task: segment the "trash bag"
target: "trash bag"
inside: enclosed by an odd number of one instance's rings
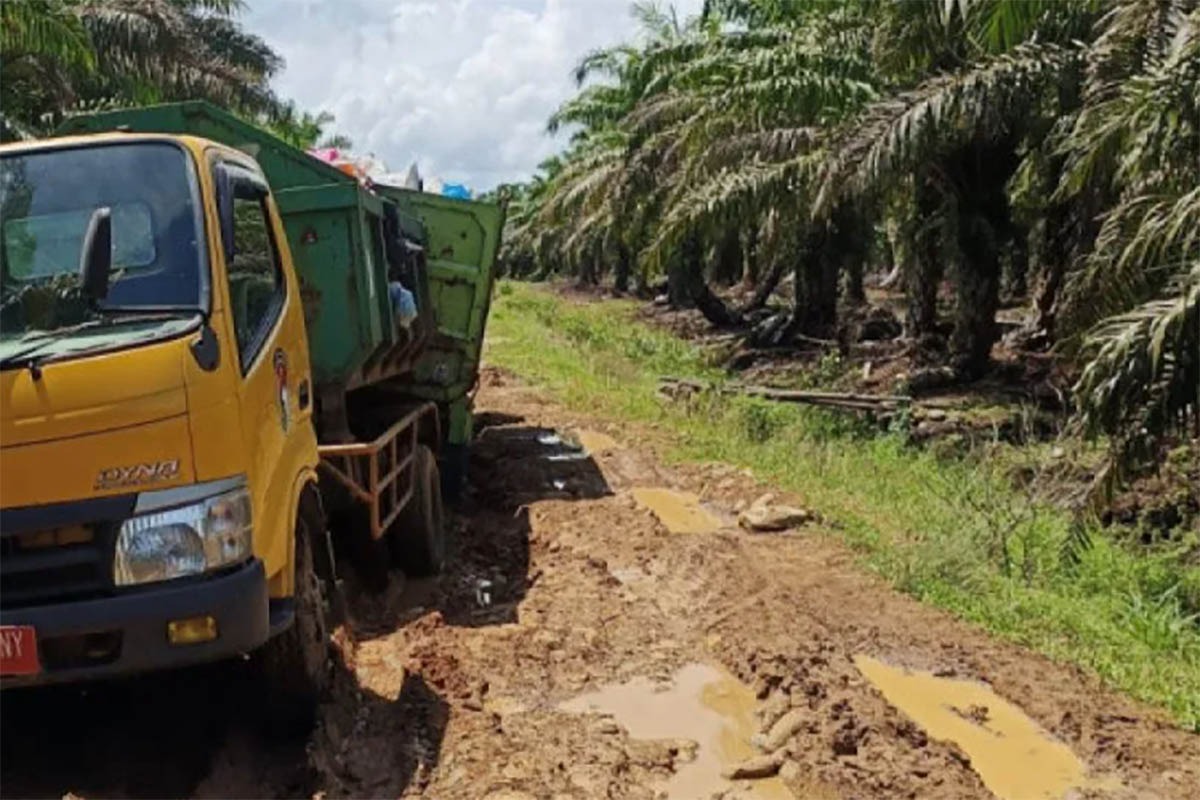
[[[389,292],[394,316],[401,326],[407,327],[417,315],[417,310],[414,294],[397,281],[391,281],[389,285]]]
[[[420,191],[423,190],[423,186],[424,182],[420,174],[417,163],[414,161],[399,185],[409,189]]]
[[[307,151],[309,155],[330,165],[347,175],[355,179],[365,186],[370,187],[375,181],[388,174],[387,165],[372,155],[359,156],[337,148],[312,148]]]
[[[309,155],[326,163],[332,164],[337,162],[342,159],[342,154],[338,148],[312,148],[307,151]]]

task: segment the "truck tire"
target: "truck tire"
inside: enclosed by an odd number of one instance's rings
[[[328,621],[331,610],[331,586],[317,574],[313,550],[317,538],[312,531],[321,529],[320,521],[302,503],[295,530],[295,615],[293,623],[285,630],[268,641],[257,653],[258,664],[264,684],[267,722],[273,733],[285,735],[306,735],[314,725],[318,704],[330,688],[331,666]]]
[[[454,508],[460,504],[468,477],[469,459],[469,444],[456,443],[443,445],[440,462],[441,484],[443,500]]]
[[[380,594],[386,590],[391,580],[390,568],[391,562],[387,533],[377,539],[372,538],[369,511],[361,507],[356,507],[348,516],[350,560],[361,587],[371,594]]]
[[[428,446],[418,445],[415,454],[413,495],[388,534],[394,563],[412,576],[431,576],[440,573],[444,565],[447,548],[440,477],[436,459]]]

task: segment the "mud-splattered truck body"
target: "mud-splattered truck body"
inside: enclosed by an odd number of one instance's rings
[[[75,117],[56,138],[0,148],[2,307],[0,326],[0,646],[4,687],[97,678],[257,652],[273,683],[298,701],[318,693],[326,658],[324,629],[338,556],[349,554],[367,577],[392,563],[416,572],[436,572],[444,558],[439,455],[451,490],[462,477],[471,429],[471,405],[503,212],[499,207],[385,187],[372,187],[209,105],[186,103]],[[415,313],[398,316],[392,295],[399,285],[415,298]]]

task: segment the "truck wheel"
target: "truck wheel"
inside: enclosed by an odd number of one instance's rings
[[[463,493],[468,476],[469,458],[469,444],[444,444],[441,454],[440,465],[442,494],[444,501],[452,506],[456,506],[461,502]]]
[[[350,520],[349,527],[350,559],[361,586],[370,594],[379,594],[386,590],[391,580],[388,538],[387,533],[377,539],[372,538],[370,528],[369,513],[367,509],[358,507],[349,516]]]
[[[388,534],[394,563],[414,576],[429,576],[439,574],[443,567],[447,549],[440,478],[436,460],[430,448],[419,444],[415,453],[413,495]]]
[[[321,527],[311,512],[306,512],[302,504],[295,531],[295,617],[292,625],[266,643],[257,655],[265,690],[268,722],[273,730],[283,735],[306,735],[315,723],[317,705],[329,688],[331,680],[329,638],[327,623],[331,609],[331,587],[316,573],[313,549],[315,542],[313,532]]]

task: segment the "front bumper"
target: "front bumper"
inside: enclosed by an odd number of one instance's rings
[[[217,660],[251,651],[266,642],[269,634],[267,584],[262,562],[255,559],[230,573],[180,584],[170,582],[131,593],[97,599],[0,611],[0,625],[32,625],[36,631],[41,671],[34,675],[0,677],[0,688],[91,680]],[[168,621],[206,615],[216,618],[218,636],[209,642],[173,645],[167,639]]]

